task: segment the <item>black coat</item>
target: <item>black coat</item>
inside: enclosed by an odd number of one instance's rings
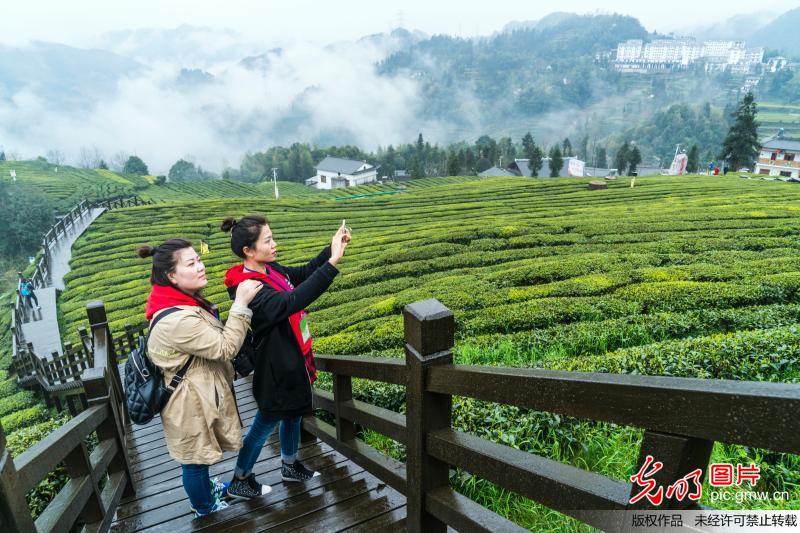
[[[303,310],[323,294],[339,271],[327,261],[331,258],[330,247],[326,247],[319,255],[302,267],[286,267],[276,263],[269,263],[270,267],[285,275],[295,288],[293,292],[279,292],[266,282],[249,305],[253,312],[251,324],[255,347],[255,355],[253,379],[253,393],[262,415],[269,420],[289,418],[312,413],[312,399],[311,386],[303,355],[290,325],[289,316]],[[236,286],[228,290],[232,299],[235,295]],[[313,322],[310,326],[313,333]]]

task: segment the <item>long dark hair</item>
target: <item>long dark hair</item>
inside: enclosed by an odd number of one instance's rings
[[[259,215],[248,215],[237,220],[231,217],[224,219],[220,227],[223,232],[231,232],[231,248],[234,253],[241,258],[245,259],[244,247],[254,248],[263,227],[268,224],[268,220],[264,217]]]

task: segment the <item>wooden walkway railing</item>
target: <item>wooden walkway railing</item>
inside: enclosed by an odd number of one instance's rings
[[[336,356],[317,356],[317,369],[333,374],[333,392],[315,391],[315,405],[334,415],[335,427],[315,418],[305,420],[305,428],[350,459],[376,475],[407,496],[407,524],[409,531],[443,532],[448,524],[458,530],[513,530],[516,526],[449,488],[448,471],[454,466],[601,529],[615,531],[622,528],[621,514],[607,511],[626,511],[647,505],[647,498],[632,506],[627,502],[640,490],[626,483],[461,432],[451,426],[452,397],[459,396],[645,429],[637,468],[651,455],[666,466],[654,479],[667,486],[698,467],[705,473],[714,441],[759,447],[781,452],[800,453],[800,385],[790,384],[565,372],[518,368],[452,365],[454,314],[435,299],[408,305],[404,312],[406,360]],[[353,377],[406,386],[406,415],[352,399]],[[382,455],[356,438],[356,423],[405,444],[408,461],[404,464]],[[687,508],[691,502],[665,501],[663,509]]]
[[[77,525],[84,525],[84,531],[108,531],[121,498],[133,494],[131,471],[125,445],[125,426],[121,410],[121,400],[114,382],[114,377],[108,366],[108,352],[104,348],[110,345],[107,328],[93,329],[94,360],[96,367],[86,369],[81,376],[81,390],[86,399],[86,409],[31,448],[12,460],[5,446],[5,436],[0,426],[0,531],[29,532],[55,532],[70,531]],[[28,491],[35,487],[59,464],[65,465],[69,480],[36,520],[32,519],[25,497]],[[96,434],[98,443],[91,452],[87,449],[86,440],[92,433]]]
[[[564,372],[519,368],[454,365],[452,359],[455,324],[453,313],[435,299],[408,305],[404,311],[405,359],[317,355],[317,370],[332,374],[332,392],[314,390],[315,407],[331,413],[333,425],[313,416],[304,419],[303,429],[406,496],[406,529],[414,532],[445,531],[447,526],[466,531],[518,531],[522,528],[453,490],[449,483],[450,468],[458,468],[605,531],[623,530],[624,511],[647,508],[647,498],[631,506],[630,502],[639,489],[627,483],[465,433],[451,426],[453,397],[458,396],[645,429],[637,468],[651,455],[665,466],[653,479],[667,486],[699,467],[704,475],[715,441],[764,448],[777,452],[800,453],[800,385],[790,384]],[[67,458],[71,480],[35,524],[40,531],[81,521],[100,531],[107,529],[123,488],[130,476],[126,457],[119,456],[118,439],[124,439],[126,420],[117,355],[131,349],[144,330],[127,327],[122,337],[111,338],[102,301],[88,303],[93,367],[82,371],[81,382],[88,409],[34,448],[12,461],[3,449],[0,470],[0,522],[29,531],[32,523],[18,487],[30,488],[61,460]],[[406,387],[405,415],[354,399],[353,377]],[[406,463],[381,454],[358,438],[359,428],[369,428],[406,446]],[[99,447],[89,455],[78,438],[102,426]],[[660,509],[698,509],[696,502],[667,499]],[[107,487],[99,492],[97,473],[108,467]],[[209,517],[204,527],[218,519]]]
[[[83,200],[57,221],[43,237],[41,245],[41,256],[30,278],[35,288],[41,288],[47,285],[51,276],[50,253],[51,245],[66,235],[68,230],[72,227],[88,213],[92,206],[87,200]],[[13,343],[12,349],[14,354],[21,350],[25,350],[27,345],[24,336],[22,325],[29,318],[30,310],[17,289],[12,314],[11,328]]]
[[[64,380],[70,381],[74,379],[75,372],[68,374],[57,365],[64,365],[74,369],[74,365],[79,364],[89,358],[82,347],[74,348],[65,343],[63,355],[52,354],[52,360],[48,362],[45,356],[50,354],[35,353],[30,339],[26,339],[22,325],[30,319],[32,312],[17,291],[11,319],[12,349],[20,383],[27,387],[45,384],[51,386],[64,384]],[[111,209],[144,205],[153,203],[134,196],[109,198],[92,202],[84,200],[59,219],[43,238],[41,256],[31,277],[36,288],[43,288],[50,283],[52,274],[51,255],[51,247],[60,240],[66,237],[70,229],[87,215],[91,209],[98,208]],[[66,387],[59,387],[60,391]],[[44,364],[39,362],[44,359]]]

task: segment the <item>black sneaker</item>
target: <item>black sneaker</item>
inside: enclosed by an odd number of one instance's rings
[[[271,487],[268,485],[262,485],[256,481],[254,473],[251,473],[247,478],[241,479],[234,477],[227,489],[228,496],[239,499],[250,499],[267,494],[271,492]]]
[[[282,463],[282,477],[283,481],[298,482],[303,482],[320,475],[320,472],[312,471],[304,467],[300,461],[296,460],[293,464]]]

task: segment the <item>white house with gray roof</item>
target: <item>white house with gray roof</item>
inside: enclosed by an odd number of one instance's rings
[[[330,189],[362,185],[376,181],[378,168],[364,161],[353,160],[327,156],[315,166],[316,172],[315,176],[306,180],[307,185],[321,189]]]
[[[800,140],[796,139],[783,138],[782,135],[778,135],[763,143],[760,150],[757,162],[755,166],[755,172],[762,175],[796,178],[800,177]]]

